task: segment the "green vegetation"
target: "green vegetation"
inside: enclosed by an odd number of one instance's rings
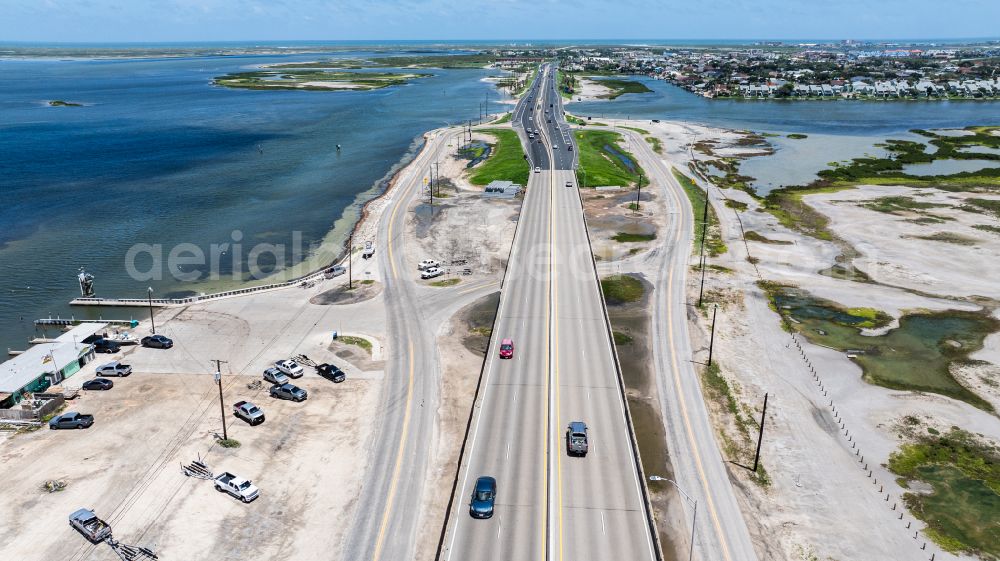
[[[692,207],[695,220],[696,238],[700,244],[702,220],[705,215],[706,194],[693,181],[690,177],[672,167],[672,173],[684,190],[688,197]],[[705,238],[705,248],[709,255],[713,257],[724,254],[727,248],[721,236],[718,219],[713,208],[709,204],[708,213],[708,226]]]
[[[460,283],[462,279],[456,278],[451,278],[432,282],[431,281],[430,286],[439,287],[448,287],[456,285]]]
[[[350,345],[354,345],[360,347],[366,351],[371,354],[372,350],[372,346],[371,342],[367,339],[361,337],[349,336],[341,336],[337,339],[342,343]]]
[[[970,246],[975,244],[978,240],[954,233],[950,232],[937,232],[929,235],[916,236],[916,238],[925,240],[943,242],[958,245]]]
[[[737,436],[735,440],[726,429],[720,429],[719,433],[723,443],[723,451],[730,460],[741,464],[752,463],[754,452],[752,436],[759,430],[759,424],[753,417],[750,408],[740,403],[737,395],[738,389],[733,387],[722,373],[718,362],[714,362],[702,371],[703,389],[709,399],[717,404],[725,414],[730,417],[735,425]],[[766,488],[771,482],[763,466],[758,465],[758,472],[752,476],[754,482]]]
[[[941,312],[907,314],[899,319],[899,326],[882,335],[868,336],[862,334],[861,328],[877,328],[886,326],[892,318],[882,312],[865,308],[846,309],[833,302],[817,298],[800,289],[768,283],[758,283],[767,293],[773,309],[781,314],[788,329],[798,331],[813,342],[855,355],[854,359],[862,369],[865,381],[890,388],[931,392],[962,400],[987,411],[993,411],[990,404],[960,384],[950,373],[951,365],[968,361],[968,356],[982,348],[984,337],[1000,329],[1000,322],[987,314],[949,310]]]
[[[588,124],[587,121],[574,115],[567,113],[565,116],[566,120],[571,124],[582,126],[586,126]]]
[[[973,228],[983,231],[991,232],[996,234],[1000,234],[1000,227],[993,225],[988,225],[978,224],[973,226]]]
[[[973,198],[967,200],[966,203],[975,207],[991,213],[1000,218],[1000,200],[990,199]]]
[[[512,117],[512,112],[506,112],[503,116],[496,120],[490,123],[495,125],[507,123],[511,121]]]
[[[632,343],[634,339],[632,336],[627,334],[620,331],[613,331],[613,336],[614,342],[616,346],[624,345]]]
[[[802,197],[808,194],[840,191],[862,184],[924,186],[953,191],[995,191],[1000,185],[1000,167],[940,176],[915,176],[903,172],[907,164],[928,163],[944,159],[973,160],[1000,160],[1000,154],[965,152],[965,148],[976,146],[1000,148],[1000,136],[992,133],[1000,131],[1000,127],[966,127],[973,134],[958,136],[948,136],[920,130],[911,131],[929,138],[928,144],[910,141],[888,140],[880,146],[890,154],[885,158],[868,157],[856,158],[847,163],[830,162],[831,167],[818,173],[819,179],[808,185],[790,187],[773,191],[764,199],[764,208],[775,216],[783,225],[807,235],[844,244],[829,231],[827,218],[805,204]],[[905,197],[887,197],[869,202],[873,210],[891,213],[926,210],[926,203],[911,202]],[[998,202],[988,199],[970,199],[961,209],[972,211],[976,209],[997,211]],[[944,219],[939,216],[925,215],[925,222]],[[936,149],[928,153],[928,145]]]
[[[651,241],[656,239],[656,234],[640,234],[621,232],[619,232],[611,238],[619,243],[630,243]]]
[[[925,532],[936,544],[953,553],[965,553],[991,559],[1000,557],[1000,483],[1000,454],[997,446],[979,441],[969,433],[954,428],[945,435],[915,433],[915,442],[905,444],[889,457],[888,468],[903,479],[904,484],[918,480],[933,487],[932,493],[906,493],[903,498],[912,514],[926,523],[928,528]]]
[[[601,286],[607,305],[619,305],[638,301],[644,296],[644,288],[642,282],[637,278],[627,275],[612,275],[601,280]]]
[[[232,449],[238,448],[242,445],[238,440],[231,438],[226,439],[220,439],[218,442],[221,447]]]
[[[619,128],[627,129],[638,133],[643,135],[647,135],[651,134],[647,130],[635,127],[626,126],[622,126]]]
[[[557,69],[556,78],[557,90],[564,99],[571,100],[573,94],[577,88],[577,80],[572,72],[567,73]]]
[[[911,197],[901,196],[887,196],[876,199],[862,202],[860,206],[879,212],[894,214],[902,214],[908,212],[916,212],[927,209],[934,208],[947,207],[948,205],[919,201]]]
[[[732,199],[727,199],[725,203],[727,207],[732,208],[740,212],[745,212],[748,208],[748,204],[743,202]]]
[[[486,185],[495,180],[507,180],[522,185],[527,185],[530,169],[529,164],[525,158],[520,141],[515,131],[507,129],[489,129],[482,131],[495,137],[497,141],[489,158],[472,171],[469,181],[475,185]]]
[[[787,135],[787,138],[792,139],[804,139],[808,138],[808,135],[799,133],[792,133]]]
[[[757,232],[752,230],[750,230],[745,232],[744,236],[747,241],[754,241],[762,243],[778,245],[791,245],[793,242],[782,240],[775,240],[768,238]]]
[[[808,194],[825,193],[831,193],[850,188],[850,186],[828,187],[791,187],[772,191],[763,199],[763,208],[775,216],[782,225],[789,228],[822,240],[835,241],[835,236],[828,229],[829,219],[804,202],[803,197]]]
[[[656,153],[661,154],[663,153],[663,148],[661,140],[658,137],[652,136],[645,137],[645,141],[650,144],[652,148]]]
[[[599,97],[606,99],[615,99],[620,96],[629,93],[649,93],[653,91],[642,83],[631,80],[619,79],[602,79],[593,81],[609,89],[610,92]]]
[[[645,174],[633,156],[620,146],[621,134],[605,130],[575,131],[579,153],[580,167],[577,176],[579,184],[586,187],[599,186],[616,186],[629,187],[638,181],[639,176]],[[643,183],[648,184],[644,176]]]
[[[53,100],[48,102],[48,105],[52,107],[82,107],[83,105],[79,103],[72,102],[68,102],[63,100]]]
[[[306,69],[286,72],[274,70],[263,70],[247,72],[233,73],[217,77],[212,82],[216,85],[232,88],[258,90],[276,90],[342,91],[346,90],[365,91],[405,84],[411,80],[429,76],[429,74],[414,74],[311,70]]]

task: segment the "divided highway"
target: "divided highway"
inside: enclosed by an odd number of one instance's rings
[[[546,65],[516,108],[513,117],[535,172],[530,177],[502,293],[481,390],[460,471],[457,491],[441,554],[442,559],[464,561],[493,559],[604,560],[618,558],[632,561],[657,559],[630,439],[626,413],[620,389],[573,170],[576,153],[563,116],[552,69]],[[469,498],[477,476],[495,476],[498,489],[494,516],[486,521],[469,516]],[[585,457],[568,457],[563,434],[569,421],[584,421],[589,427],[590,451]],[[514,358],[498,359],[498,341],[509,337],[515,341]],[[529,140],[527,131],[539,130],[541,139]]]

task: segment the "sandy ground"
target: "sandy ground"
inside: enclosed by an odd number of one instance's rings
[[[458,276],[465,284],[487,280],[499,282],[509,251],[520,206],[521,197],[511,200],[482,198],[483,187],[474,186],[468,182],[468,160],[457,156],[452,152],[439,160],[441,177],[452,184],[442,186],[440,198],[436,198],[432,209],[426,189],[407,225],[407,242],[414,267],[421,260],[430,258],[440,261],[449,274],[439,277],[435,281]],[[474,132],[473,139],[488,142],[496,142],[493,136]],[[474,273],[470,277],[459,274],[467,267]]]
[[[606,99],[605,97],[613,91],[598,82],[587,78],[578,78],[579,89],[573,95],[571,100],[565,102],[570,103],[580,101],[592,101]]]
[[[718,189],[711,190],[729,252],[709,262],[731,269],[731,273],[709,272],[705,290],[720,305],[713,353],[746,415],[759,418],[763,394],[769,392],[769,409],[762,458],[771,482],[766,488],[754,483],[744,470],[730,466],[730,473],[761,559],[921,559],[936,551],[936,559],[953,559],[929,542],[926,552],[919,548],[927,539],[921,534],[914,540],[913,530],[923,526],[907,513],[899,519],[901,490],[881,465],[898,446],[900,437],[893,428],[903,416],[912,414],[945,427],[956,425],[1000,441],[1000,419],[970,406],[942,396],[884,389],[863,382],[860,369],[843,354],[799,340],[802,351],[782,326],[756,283],[758,269],[762,278],[804,286],[818,296],[849,306],[873,306],[896,316],[907,310],[981,309],[976,303],[953,298],[972,294],[996,299],[997,264],[986,256],[1000,254],[1000,235],[971,228],[973,224],[998,224],[991,216],[937,207],[926,211],[955,219],[923,225],[908,222],[917,216],[894,216],[859,207],[858,202],[888,195],[916,195],[911,188],[866,187],[852,191],[808,196],[808,202],[831,218],[831,228],[863,253],[855,263],[884,285],[854,283],[817,274],[833,264],[839,252],[836,246],[785,229],[743,192],[728,191],[724,194],[751,207],[738,215],[725,205]],[[690,149],[695,141],[716,140],[715,153],[730,156],[749,151],[736,143],[741,133],[681,123],[616,122],[649,130],[663,142],[663,161],[686,172],[691,156],[708,159]],[[988,336],[985,349],[972,357],[993,364],[957,369],[955,374],[996,404],[1000,395],[988,382],[1000,378],[1000,335]],[[690,314],[697,361],[707,357],[709,319],[706,314]],[[647,273],[645,251],[633,256],[612,252],[609,266],[620,272]],[[714,420],[731,438],[752,442],[756,435],[741,434],[721,407],[715,407]],[[759,260],[755,269],[740,236],[740,219],[744,228],[790,245],[749,242],[749,252]],[[946,231],[976,240],[969,246],[914,238]],[[965,194],[933,191],[915,198],[959,206]],[[689,275],[689,298],[697,301],[699,275]],[[810,365],[817,371],[820,383],[813,378]]]
[[[111,392],[84,393],[68,408],[97,415],[96,425],[87,431],[40,431],[5,437],[0,465],[6,485],[0,499],[7,506],[0,518],[0,530],[22,539],[0,544],[0,559],[117,559],[107,545],[91,546],[66,524],[68,514],[80,507],[92,508],[113,525],[116,538],[126,543],[152,546],[165,559],[314,558],[338,553],[356,503],[372,435],[382,378],[385,318],[381,295],[351,305],[315,305],[308,301],[347,282],[347,275],[309,285],[157,310],[156,331],[174,339],[175,347],[167,351],[132,347],[116,355],[102,355],[64,383],[66,389],[78,388],[100,364],[116,358],[133,365],[134,375],[116,381]],[[266,383],[260,390],[247,387],[274,361],[304,353],[318,362],[333,362],[348,372],[347,382],[335,385],[310,371],[294,383],[310,391],[309,399],[301,405],[269,398]],[[216,471],[229,470],[253,480],[261,489],[261,498],[248,506],[213,490],[211,483],[184,477],[179,468],[200,456]],[[243,444],[233,451],[215,444],[222,429],[212,359],[221,359],[229,435]],[[231,403],[247,398],[264,408],[268,421],[254,428],[231,416]],[[332,331],[365,337],[373,343],[374,358],[359,349],[332,341]],[[380,279],[375,260],[363,260],[355,253],[354,279]],[[359,232],[372,232],[385,206],[385,197],[371,203]],[[64,480],[69,486],[62,493],[43,493],[39,487],[48,479]],[[139,337],[151,332],[148,320],[135,329]]]
[[[106,392],[84,392],[68,408],[96,415],[95,427],[84,431],[39,431],[12,437],[3,447],[5,517],[0,517],[0,530],[20,537],[0,547],[0,559],[117,559],[107,545],[91,546],[65,523],[67,515],[79,507],[90,507],[112,524],[117,538],[125,543],[151,546],[165,559],[315,557],[339,548],[345,525],[330,523],[329,511],[349,515],[361,478],[354,468],[364,457],[363,443],[370,437],[371,417],[380,382],[376,379],[350,378],[338,386],[311,373],[294,382],[311,393],[303,404],[268,398],[267,388],[249,389],[247,383],[260,379],[256,359],[247,360],[239,347],[218,353],[234,362],[224,366],[224,395],[229,436],[243,443],[239,449],[223,449],[215,443],[222,431],[217,386],[211,377],[212,365],[186,355],[203,353],[182,343],[168,351],[134,348],[121,359],[135,366],[132,376],[115,380],[115,388]],[[217,472],[228,470],[253,480],[262,491],[259,500],[247,505],[214,490],[211,482],[184,477],[178,467],[200,456]],[[162,328],[176,338],[199,336],[219,342],[209,334],[223,324],[241,323],[221,310],[189,312],[196,318],[167,320]],[[231,415],[231,403],[247,398],[263,408],[268,421],[253,428]],[[59,493],[44,493],[39,487],[48,479],[64,480],[68,488]],[[66,382],[69,387],[90,378],[99,358]],[[251,345],[254,350],[304,349],[287,340],[269,346]],[[332,354],[327,344],[308,349],[318,357]],[[243,358],[248,372],[237,376],[232,363]],[[252,341],[260,333],[252,328],[244,334]]]

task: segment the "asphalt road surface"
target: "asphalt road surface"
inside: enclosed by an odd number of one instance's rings
[[[704,561],[755,561],[757,556],[720,452],[694,367],[687,322],[686,275],[690,264],[693,230],[693,213],[688,199],[665,163],[637,133],[621,130],[631,141],[634,153],[654,184],[661,185],[669,207],[670,220],[663,236],[667,241],[657,257],[659,273],[656,277],[654,293],[655,302],[651,340],[665,342],[660,351],[655,353],[653,362],[675,479],[684,491],[699,503],[695,545],[696,557]]]
[[[656,558],[633,454],[600,297],[573,172],[575,152],[566,148],[560,100],[552,80],[553,70],[546,66],[515,110],[514,123],[526,141],[526,130],[541,130],[541,142],[526,144],[530,159],[542,170],[530,176],[484,373],[483,388],[476,403],[472,427],[459,475],[458,493],[443,546],[441,558],[456,561],[495,560],[652,560]],[[486,520],[472,519],[467,510],[474,480],[482,474],[497,478],[498,492],[494,516]],[[570,421],[584,421],[589,427],[590,451],[585,458],[567,456],[563,432]],[[512,337],[516,348],[513,359],[503,360],[496,355],[500,338]]]
[[[337,520],[340,513],[331,513],[332,522],[352,524],[344,543],[343,561],[368,561],[412,559],[420,520],[419,510],[428,474],[428,441],[434,436],[440,377],[430,374],[440,371],[434,334],[426,328],[424,302],[417,293],[415,270],[407,266],[402,244],[408,204],[421,190],[423,175],[433,161],[442,159],[449,139],[459,133],[449,131],[435,133],[428,146],[403,173],[379,224],[376,258],[383,278],[387,328],[389,344],[381,403],[368,466],[357,466],[365,470],[358,510],[353,521]]]

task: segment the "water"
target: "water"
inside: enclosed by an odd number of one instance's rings
[[[404,86],[364,92],[250,91],[211,87],[212,77],[261,64],[319,59],[316,54],[292,56],[214,56],[165,59],[67,60],[0,60],[0,229],[0,348],[23,348],[34,332],[32,320],[54,314],[86,316],[94,310],[70,310],[66,303],[78,293],[74,275],[81,265],[95,275],[98,296],[144,297],[149,285],[157,296],[215,290],[241,283],[229,275],[234,268],[244,270],[250,248],[262,242],[287,245],[301,239],[301,254],[289,246],[284,256],[262,255],[263,272],[281,270],[313,255],[307,266],[337,254],[360,205],[399,162],[416,148],[422,132],[478,115],[480,100],[497,95],[492,85],[481,80],[496,70],[427,70],[435,75]],[[210,243],[233,242],[238,237],[243,247],[242,258],[233,258],[234,247],[219,257],[220,280],[181,283],[168,274],[149,280],[134,280],[126,270],[126,256],[135,243],[161,244],[164,261],[178,244],[190,243],[208,253]],[[47,107],[46,99],[83,103],[84,107]],[[150,255],[139,254],[139,269],[151,267]],[[191,273],[206,269],[182,265],[174,272]],[[336,56],[357,57],[372,53],[339,51]],[[142,312],[126,310],[104,317],[123,317]]]
[[[908,164],[904,166],[902,171],[907,174],[915,176],[930,176],[949,175],[966,172],[974,172],[989,168],[995,168],[1000,167],[1000,161],[944,159],[926,163]]]
[[[816,178],[816,173],[834,161],[845,161],[868,154],[875,156],[885,155],[885,151],[875,145],[889,138],[926,142],[926,138],[909,133],[911,129],[955,129],[973,125],[1000,125],[1000,101],[989,100],[860,102],[850,101],[710,100],[694,94],[661,80],[640,76],[632,76],[654,92],[641,94],[625,94],[614,100],[575,102],[569,105],[569,111],[578,115],[611,118],[678,120],[727,129],[742,129],[778,134],[767,139],[776,149],[773,155],[750,158],[742,162],[739,169],[741,174],[756,178],[752,184],[762,195],[780,186],[808,184]],[[784,136],[789,133],[803,133],[809,136],[805,139],[789,139]]]

